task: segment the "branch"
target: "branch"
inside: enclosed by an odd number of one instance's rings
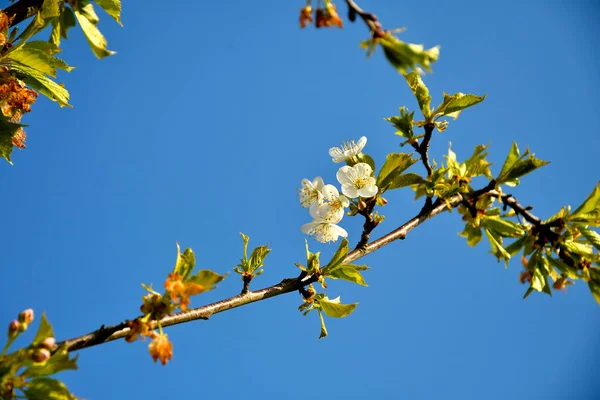
[[[411,144],[421,157],[422,162],[426,169],[428,178],[432,173],[432,168],[430,164],[428,156],[428,152],[433,131],[435,126],[432,124],[428,124],[424,126],[425,132],[423,140],[419,145],[415,140],[415,142],[411,142]]]
[[[21,0],[4,9],[3,11],[9,19],[11,27],[33,16],[38,12],[42,5],[44,0]]]
[[[346,0],[349,9],[348,14],[349,19],[354,22],[358,14],[371,31],[374,37],[380,37],[384,36],[384,32],[381,24],[376,16],[363,10],[352,0]]]
[[[278,284],[255,291],[242,294],[217,302],[166,317],[160,321],[162,328],[199,319],[207,320],[213,315],[245,305],[292,292],[301,290],[304,286],[317,281],[316,276],[303,277],[302,275],[298,278],[288,278],[283,280]],[[453,207],[459,204],[463,199],[462,194],[457,194],[448,199],[448,203],[438,200],[427,213],[421,213],[394,230],[360,249],[355,249],[348,254],[342,263],[351,263],[399,239],[404,239],[409,232],[424,222],[449,208],[447,204]],[[124,338],[130,330],[125,322],[117,325],[108,327],[103,326],[98,330],[85,335],[57,343],[57,347],[66,346],[68,351],[79,350],[115,340]],[[152,328],[157,325],[154,321]],[[478,195],[483,195],[487,192],[483,192]]]

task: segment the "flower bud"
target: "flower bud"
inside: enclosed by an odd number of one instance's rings
[[[52,350],[54,347],[56,343],[56,341],[54,337],[47,337],[40,343],[40,347],[43,348],[50,350]]]
[[[29,324],[33,321],[34,317],[34,313],[32,309],[27,309],[25,310],[19,314],[18,318],[19,322],[20,322],[24,324]]]
[[[18,320],[14,320],[9,324],[8,333],[8,338],[11,340],[17,337],[18,334],[20,333],[21,325]]]
[[[362,211],[363,210],[368,206],[366,204],[361,198],[358,203],[358,210]]]
[[[34,350],[31,357],[33,361],[37,363],[41,363],[47,361],[51,356],[50,351],[47,349],[43,348],[39,348],[39,349]]]

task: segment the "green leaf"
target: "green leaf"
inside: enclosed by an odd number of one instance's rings
[[[69,354],[65,347],[62,347],[52,354],[51,358],[42,365],[34,365],[28,368],[24,373],[25,376],[33,378],[36,377],[48,376],[66,370],[77,370],[77,356],[73,358],[69,358]]]
[[[386,158],[386,160],[378,174],[377,181],[377,186],[383,191],[387,190],[391,183],[396,178],[412,165],[419,160],[415,158],[411,158],[413,154],[401,153],[390,153]]]
[[[321,310],[319,308],[318,313],[320,318],[321,328],[320,335],[318,339],[320,339],[328,336],[328,333],[326,328],[325,323]]]
[[[114,18],[116,22],[122,26],[122,23],[120,19],[121,9],[121,0],[93,0],[112,17]]]
[[[271,249],[268,248],[268,245],[262,245],[264,246],[259,246],[254,249],[252,253],[248,262],[249,267],[248,271],[253,273],[264,265],[264,261],[267,255],[270,253]]]
[[[388,186],[387,190],[391,190],[413,185],[426,183],[426,180],[418,174],[410,172],[411,173],[401,174],[397,176],[392,180]]]
[[[51,325],[48,321],[44,312],[42,315],[38,329],[32,343],[33,345],[37,345],[45,339],[49,337],[54,337],[53,329]]]
[[[396,37],[390,34],[386,34],[385,36],[377,40],[381,46],[387,59],[398,72],[404,74],[410,70],[419,66],[423,67],[426,71],[431,72],[431,64],[437,60],[439,56],[439,48],[438,46],[425,50],[423,46],[414,44],[406,43],[400,40]]]
[[[518,224],[514,222],[497,216],[489,217],[484,215],[481,220],[481,226],[488,229],[492,231],[503,237],[513,237],[511,238],[521,237],[524,233],[523,228]]]
[[[209,270],[200,270],[196,275],[192,276],[185,281],[187,283],[194,283],[200,285],[204,287],[204,291],[214,290],[217,287],[215,285],[225,279],[228,274],[220,275],[213,271]]]
[[[519,150],[515,142],[513,144],[500,173],[496,179],[496,182],[500,184],[505,184],[509,186],[516,186],[519,182],[518,178],[527,174],[542,166],[549,164],[550,162],[538,159],[527,149],[521,157],[519,154]]]
[[[496,181],[500,183],[499,180],[500,179],[508,174],[508,172],[512,169],[519,158],[520,154],[518,147],[516,142],[513,143],[501,170]],[[511,186],[515,186],[506,182],[502,182]]]
[[[589,224],[593,226],[600,226],[600,181],[596,186],[592,192],[580,206],[568,217],[569,221],[576,222],[581,222]]]
[[[599,305],[600,303],[600,285],[597,283],[591,280],[588,283],[589,288],[594,298],[597,302]]]
[[[471,247],[476,246],[481,240],[483,236],[481,228],[473,226],[470,222],[466,222],[464,230],[459,235],[467,239],[467,244]]]
[[[98,19],[93,8],[93,5],[87,1],[80,0],[76,3],[78,7],[74,10],[75,16],[82,29],[90,47],[98,59],[99,58],[103,58],[116,53],[107,49],[107,41],[97,27]]]
[[[12,162],[10,156],[13,149],[13,145],[12,140],[14,136],[20,128],[26,126],[21,124],[10,122],[8,118],[1,113],[0,114],[0,156],[4,157],[12,166]]]
[[[519,252],[523,247],[528,239],[529,239],[529,235],[525,235],[520,238],[516,240],[509,245],[505,247],[505,250],[512,256],[514,256],[519,253]]]
[[[33,89],[38,91],[46,96],[50,99],[57,102],[62,107],[71,107],[68,102],[70,96],[68,91],[62,86],[53,81],[41,72],[37,70],[22,64],[15,62],[11,62],[11,68],[17,77],[22,80]]]
[[[173,272],[180,275],[182,278],[182,280],[186,280],[192,272],[194,268],[196,261],[194,252],[190,248],[186,248],[183,254],[180,251],[180,247],[177,242],[177,254],[176,263]]]
[[[40,42],[46,44],[42,46],[38,40],[27,44],[16,51],[10,53],[10,55],[3,59],[2,62],[10,67],[15,62],[39,71],[44,74],[56,77],[56,68],[63,69],[69,72],[74,69],[62,60],[52,56],[60,49],[48,42]]]
[[[345,264],[337,267],[330,271],[330,272],[327,276],[328,278],[345,280],[354,283],[364,286],[368,286],[359,271],[360,270],[366,269],[366,267],[358,266],[351,264]]]
[[[340,243],[339,247],[334,255],[327,265],[322,268],[322,274],[325,275],[331,270],[339,266],[347,256],[349,249],[349,243],[347,239],[343,238]]]
[[[331,317],[338,318],[342,318],[347,316],[353,312],[358,304],[359,303],[348,304],[344,304],[340,303],[340,296],[334,299],[330,299],[326,297],[324,297],[318,300],[321,308],[325,314]]]
[[[531,287],[535,290],[541,293],[546,285],[546,280],[544,276],[539,268],[535,268],[534,271],[532,278]]]
[[[419,106],[426,120],[429,122],[429,118],[431,117],[431,111],[430,107],[431,97],[429,94],[428,88],[426,86],[423,82],[420,75],[414,71],[404,75],[408,85],[417,99]]]
[[[399,109],[400,111],[400,115],[387,118],[383,119],[393,124],[392,125],[398,130],[394,134],[405,138],[410,139],[414,136],[413,130],[413,126],[414,112],[409,112],[409,110],[403,106]]]
[[[588,241],[593,247],[600,251],[600,234],[597,232],[593,230],[586,228],[582,227],[578,227],[578,229],[581,233]]]
[[[71,28],[76,26],[76,19],[74,13],[72,9],[68,7],[64,7],[60,15],[60,34],[63,39],[68,39],[68,30]]]
[[[466,167],[466,176],[471,177],[480,176],[484,176],[492,180],[492,174],[489,168],[492,163],[486,160],[488,154],[486,151],[489,146],[485,145],[477,145],[471,157],[467,159],[464,163]]]
[[[505,266],[506,268],[511,257],[509,253],[503,248],[499,238],[497,238],[489,229],[484,229],[484,230],[492,248],[490,252],[496,256],[499,262],[501,258],[505,260]]]
[[[433,113],[433,116],[443,116],[451,117],[456,120],[462,110],[477,104],[483,101],[487,95],[479,96],[472,94],[466,94],[458,92],[453,95],[444,94],[444,100]]]
[[[28,382],[26,388],[24,388],[24,392],[27,399],[34,400],[78,400],[74,395],[70,393],[66,386],[59,380],[48,378],[37,378]]]

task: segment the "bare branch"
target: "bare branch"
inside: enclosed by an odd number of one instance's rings
[[[21,0],[4,9],[3,11],[7,16],[11,22],[10,21],[10,26],[16,25],[24,20],[29,18],[33,16],[38,12],[42,5],[44,0]]]

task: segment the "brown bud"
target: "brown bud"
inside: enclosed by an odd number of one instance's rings
[[[20,323],[28,324],[32,322],[34,318],[34,313],[32,309],[27,309],[25,310],[19,314],[18,318]]]
[[[15,320],[14,320],[9,324],[8,333],[8,338],[12,340],[13,339],[20,333],[21,329],[21,325],[19,321]]]
[[[358,203],[358,210],[362,210],[361,211],[365,209],[367,205],[366,204],[361,198]]]
[[[34,350],[31,357],[33,361],[39,363],[47,361],[50,357],[51,355],[49,350],[44,348],[41,348]]]
[[[54,347],[56,343],[56,341],[54,337],[47,337],[40,343],[40,347],[43,348],[50,350],[52,350]]]

